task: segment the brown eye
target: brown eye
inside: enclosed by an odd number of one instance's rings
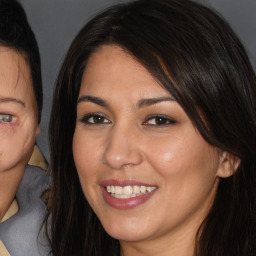
[[[104,120],[105,118],[101,116],[94,116],[93,118],[92,116],[93,123],[104,123]]]
[[[97,114],[89,114],[91,115],[87,115],[82,118],[81,122],[85,123],[86,124],[92,125],[103,124],[109,124],[110,122],[107,118],[101,115]]]
[[[157,126],[161,126],[174,124],[177,122],[169,117],[163,116],[152,116],[148,118],[144,123],[144,124],[148,125]]]
[[[161,125],[169,123],[168,119],[161,117],[157,117],[155,118],[155,122],[157,125]]]

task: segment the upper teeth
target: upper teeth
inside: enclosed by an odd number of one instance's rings
[[[143,193],[148,193],[156,189],[156,187],[140,186],[136,185],[134,186],[123,186],[125,187],[117,186],[108,186],[106,187],[107,191],[113,195],[114,196],[120,195],[121,197],[119,198],[124,198],[121,196],[131,196],[129,197],[141,195]]]

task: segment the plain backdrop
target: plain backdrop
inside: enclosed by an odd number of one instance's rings
[[[58,71],[67,51],[68,47],[75,36],[84,24],[98,12],[113,4],[121,2],[125,2],[125,0],[20,0],[27,14],[30,23],[35,33],[38,42],[41,55],[42,65],[43,86],[44,96],[44,101],[41,126],[41,133],[36,141],[47,159],[49,161],[48,136],[48,125],[51,108],[52,97],[54,86]],[[255,70],[256,70],[256,0],[202,0],[200,2],[210,6],[221,14],[229,22],[244,44],[250,57]]]

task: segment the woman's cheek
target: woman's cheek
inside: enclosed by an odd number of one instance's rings
[[[88,170],[92,168],[89,167],[95,164],[95,155],[97,151],[95,150],[94,145],[90,143],[90,140],[87,140],[87,136],[84,135],[82,131],[76,130],[74,134],[73,141],[73,154],[74,160],[77,170],[80,175],[85,175]]]
[[[172,175],[170,174],[177,172],[180,168],[181,162],[183,161],[180,161],[184,152],[184,151],[180,145],[174,141],[170,141],[167,137],[164,142],[160,143],[153,143],[151,144],[155,146],[147,153],[148,157],[147,158],[150,163],[154,168],[156,170],[161,173],[165,175],[168,174]]]

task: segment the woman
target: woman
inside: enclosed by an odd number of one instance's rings
[[[51,210],[52,224],[50,233],[53,255],[151,255],[242,256],[255,255],[255,225],[256,199],[255,195],[256,141],[256,82],[255,75],[242,45],[228,24],[208,8],[187,0],[141,0],[115,6],[98,15],[83,28],[73,42],[64,61],[57,81],[50,124],[50,137],[53,180],[53,206]]]
[[[33,151],[36,137],[39,133],[42,104],[42,88],[40,62],[40,57],[38,48],[35,37],[28,23],[25,12],[20,4],[14,0],[0,0],[0,135],[1,139],[0,150],[0,255],[31,256],[41,255],[44,250],[42,237],[38,235],[42,223],[43,217],[46,213],[46,207],[41,198],[43,191],[47,188],[49,181],[48,175],[41,169],[31,165],[27,165]],[[30,160],[33,162],[38,162],[38,153]]]

